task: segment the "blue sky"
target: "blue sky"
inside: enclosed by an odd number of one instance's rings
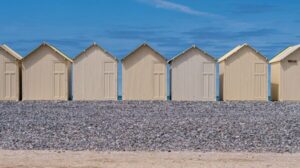
[[[144,41],[148,42],[166,57],[170,58],[194,44],[198,46],[217,58],[224,54],[237,45],[246,42],[256,48],[263,54],[270,58],[287,46],[299,43],[300,37],[300,1],[294,0],[253,0],[249,1],[233,0],[120,0],[30,0],[23,1],[16,0],[0,0],[1,4],[0,17],[0,43],[6,43],[22,55],[26,55],[43,41],[47,41],[60,49],[72,58],[95,41],[103,47],[119,58],[121,58]]]

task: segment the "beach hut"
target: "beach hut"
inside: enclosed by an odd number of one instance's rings
[[[46,43],[43,43],[38,47],[26,56],[22,61],[22,82],[23,100],[68,100],[70,95],[69,96],[70,72],[70,66],[73,61],[68,57],[60,51],[51,45]]]
[[[235,48],[219,59],[218,61],[220,64],[220,96],[222,100],[254,100],[252,101],[261,100],[268,101],[268,62],[266,57],[265,57],[247,44],[243,44],[245,45],[240,45]]]
[[[272,99],[276,101],[289,101],[287,100],[295,101],[299,101],[300,99],[300,88],[299,90],[300,82],[300,45],[295,45],[297,46],[293,46],[289,47],[270,60],[271,68],[271,91]]]
[[[20,98],[20,84],[21,80],[20,69],[20,61],[22,58],[18,53],[14,51],[6,45],[1,45],[0,48],[0,100],[11,100],[18,101]]]
[[[118,62],[117,58],[113,56],[98,45],[94,43],[76,57],[75,56],[73,67],[73,99],[76,100],[117,100],[117,80],[118,66]]]
[[[123,100],[166,100],[166,80],[167,62],[165,58],[159,53],[149,46],[148,44],[144,43],[132,52],[122,59],[122,82],[123,80],[122,86]]]
[[[216,59],[207,53],[200,49],[194,45],[180,54],[171,59],[168,63],[170,64],[171,92],[171,96],[172,100],[179,101],[216,101]]]

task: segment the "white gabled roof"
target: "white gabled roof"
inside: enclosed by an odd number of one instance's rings
[[[273,63],[282,61],[284,59],[289,56],[300,48],[300,45],[294,45],[296,46],[291,46],[287,48],[281,52],[271,59],[269,63]]]
[[[0,46],[0,48],[1,48],[11,55],[12,56],[16,58],[17,60],[21,60],[22,58],[22,56],[13,50],[9,47],[6,45],[4,44]]]
[[[212,56],[206,52],[199,48],[195,45],[191,45],[193,46],[185,50],[179,54],[168,61],[168,64],[172,63],[174,60],[183,55],[192,49],[196,49],[203,53],[209,57],[216,61],[216,59]]]
[[[118,61],[117,57],[114,56],[110,53],[101,47],[101,46],[94,42],[94,43],[84,50],[73,59],[74,60],[75,60],[83,54],[85,53],[90,49],[95,46],[96,47],[97,47],[105,53],[114,59],[118,62]]]
[[[240,45],[236,47],[220,58],[219,57],[218,63],[219,63],[225,60],[233,55],[243,48],[246,47],[248,47],[252,49],[261,56],[267,60],[268,59],[256,50],[250,46],[251,45],[244,43],[246,44]]]
[[[32,51],[25,57],[24,56],[23,60],[27,58],[33,53],[38,50],[43,46],[47,46],[48,47],[54,51],[67,60],[72,63],[74,61],[62,52],[53,46],[47,43],[43,42],[42,44]]]
[[[149,48],[154,52],[157,54],[166,61],[168,60],[158,52],[151,47],[151,46],[146,43],[144,43],[139,46],[134,50],[128,54],[128,55],[121,59],[121,63],[122,62],[137,51],[141,48],[145,46]]]

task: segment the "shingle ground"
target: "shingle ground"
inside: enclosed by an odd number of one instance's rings
[[[233,151],[256,152],[300,152],[300,103],[292,102],[281,103],[277,102],[139,102],[135,101],[129,102],[81,102],[72,101],[68,102],[0,102],[0,149],[25,150],[85,150],[108,151],[201,151],[205,152],[212,151],[228,152]]]

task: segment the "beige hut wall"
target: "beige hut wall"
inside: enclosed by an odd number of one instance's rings
[[[0,100],[9,100],[18,101],[20,97],[20,63],[17,59],[10,55],[5,51],[1,49],[0,50]]]
[[[73,77],[74,80],[73,85],[73,99],[76,100],[117,100],[117,82],[118,62],[113,58],[99,48],[95,46],[85,52],[74,60],[73,69],[74,70]]]
[[[123,100],[166,100],[166,79],[167,81],[166,73],[167,65],[166,61],[155,52],[149,48],[145,46],[139,49],[131,55],[126,58],[122,63],[122,86]]]
[[[69,72],[71,63],[47,46],[43,46],[22,61],[22,82],[23,100],[68,100],[69,96],[69,82],[70,76]]]
[[[194,48],[185,53],[179,57],[172,61],[171,66],[171,92],[172,100],[179,101],[216,101],[216,61],[199,50]]]
[[[261,100],[268,101],[268,64],[266,59],[262,57],[252,49],[248,47],[244,47],[232,56],[225,60],[225,64],[223,69],[220,75],[224,74],[223,79],[224,84],[223,91],[223,100]]]
[[[224,77],[225,65],[225,61],[223,61],[219,63],[219,92],[220,100],[224,100]]]
[[[280,96],[280,86],[281,70],[282,70],[281,63],[279,62],[275,62],[277,63],[272,63],[271,66],[271,96],[273,101],[278,101]]]
[[[279,80],[280,89],[279,100],[285,101],[292,100],[290,101],[300,100],[300,88],[299,90],[300,82],[300,50],[297,50],[289,56],[285,58],[285,59],[281,61],[281,76]]]

